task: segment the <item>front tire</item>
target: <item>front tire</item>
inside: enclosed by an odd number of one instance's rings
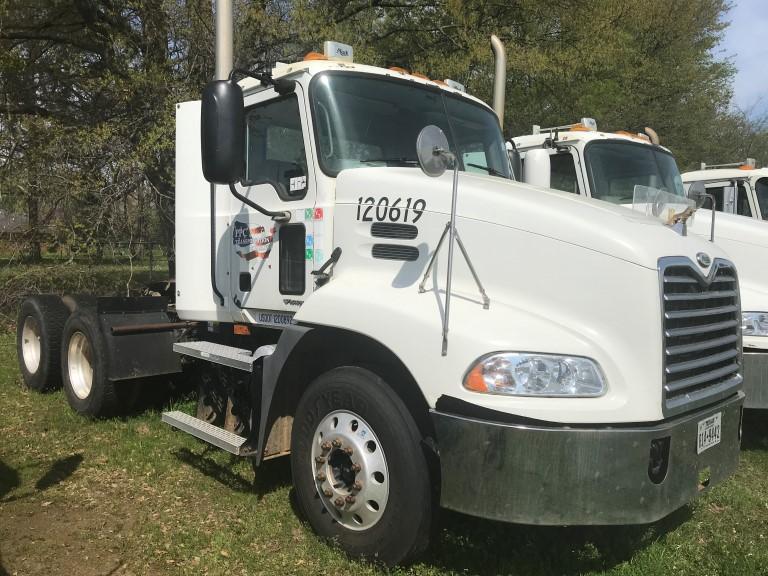
[[[62,333],[69,311],[58,296],[50,295],[37,295],[25,299],[20,308],[17,323],[17,353],[20,369],[27,388],[40,392],[56,389],[61,386],[60,351]]]
[[[322,537],[334,540],[349,554],[392,565],[408,561],[427,548],[432,518],[432,504],[429,472],[418,429],[405,404],[386,383],[373,372],[358,367],[345,367],[331,370],[313,382],[301,398],[295,416],[291,445],[291,463],[297,503],[314,530]]]

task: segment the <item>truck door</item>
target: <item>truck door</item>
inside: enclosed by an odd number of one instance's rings
[[[575,150],[571,151],[550,150],[551,184],[551,188],[579,195],[584,188],[579,181],[580,170],[576,169],[579,164],[579,160]]]
[[[316,188],[306,112],[301,86],[297,83],[294,93],[280,96],[271,88],[257,94],[253,100],[246,99],[246,176],[237,191],[269,211],[291,211],[291,220],[279,223],[232,197],[231,214],[230,286],[235,308],[233,315],[238,318],[238,307],[244,321],[266,324],[286,324],[291,318],[285,311],[295,311],[311,288],[310,277],[312,262],[305,259],[306,247],[313,237],[313,213],[316,197]]]
[[[744,181],[731,180],[731,181],[708,182],[705,186],[707,193],[714,195],[716,203],[716,210],[728,213],[752,217],[755,211],[751,205],[751,199]],[[710,207],[708,202],[705,207]]]

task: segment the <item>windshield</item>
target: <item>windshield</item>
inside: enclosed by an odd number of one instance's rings
[[[460,160],[460,170],[510,178],[509,162],[497,118],[491,111],[459,96],[455,96],[438,89],[430,89],[414,83],[348,73],[324,73],[313,80],[311,91],[312,108],[319,152],[320,166],[327,175],[336,176],[342,169],[379,166],[417,166],[416,141],[421,128],[431,124],[440,127],[447,136],[451,150],[458,153]]]
[[[685,196],[681,177],[674,159],[671,154],[648,145],[613,140],[592,142],[586,148],[586,161],[592,197],[618,204],[632,204],[636,185],[649,187],[679,196]]]

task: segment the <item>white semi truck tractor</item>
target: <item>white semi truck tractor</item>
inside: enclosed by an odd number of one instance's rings
[[[711,239],[729,255],[739,271],[741,305],[745,408],[768,409],[768,269],[765,265],[768,254],[768,225],[756,218],[745,218],[726,208],[731,205],[736,206],[735,198],[738,189],[738,213],[742,214],[758,199],[754,194],[764,183],[768,192],[768,178],[761,177],[759,170],[732,169],[726,179],[721,170],[708,170],[681,176],[671,152],[659,144],[658,136],[651,128],[640,134],[623,131],[616,133],[598,131],[594,119],[584,118],[578,123],[546,129],[535,126],[532,134],[513,138],[512,143],[515,150],[511,157],[521,159],[523,180],[598,200],[631,207],[635,198],[635,187],[666,192],[673,197],[684,197],[691,182],[697,182],[703,175],[715,175],[711,182],[707,182],[705,207],[715,201],[718,208],[714,222],[712,210],[700,209],[687,223],[688,232],[703,238]],[[759,214],[756,209],[748,215]]]
[[[757,168],[755,159],[749,158],[742,162],[728,164],[710,165],[701,162],[701,169],[683,173],[682,178],[684,185],[689,185],[694,182],[703,182],[706,192],[714,196],[717,211],[729,214],[734,214],[757,220],[768,222],[768,168]]]
[[[44,389],[61,379],[73,409],[94,417],[120,409],[119,394],[134,379],[175,369],[201,380],[197,415],[166,411],[164,422],[255,463],[290,453],[297,506],[318,535],[334,540],[348,553],[392,564],[409,560],[425,548],[437,506],[489,519],[540,525],[644,524],[666,516],[732,474],[738,465],[742,408],[740,309],[736,268],[717,247],[696,237],[682,237],[653,219],[620,208],[513,182],[498,117],[482,101],[446,84],[404,72],[354,63],[350,46],[327,43],[324,52],[235,83],[228,71],[206,87],[201,100],[177,106],[176,153],[176,274],[173,305],[160,298],[77,300],[32,296],[21,307],[18,332],[20,367],[29,386]]]

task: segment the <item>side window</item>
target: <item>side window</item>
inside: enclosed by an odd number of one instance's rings
[[[307,190],[307,165],[297,96],[293,94],[286,97],[255,105],[246,111],[246,174],[243,184],[248,185],[268,183],[275,187],[279,196],[284,200],[297,200],[305,197]]]
[[[550,156],[551,170],[551,187],[558,190],[578,194],[580,193],[577,177],[574,159],[572,155],[568,152],[555,154]]]
[[[752,211],[750,207],[747,191],[745,186],[743,182],[738,182],[737,203],[737,213],[740,215],[752,217]]]
[[[717,186],[706,186],[706,192],[713,195],[715,199],[715,207],[716,211],[723,211],[724,201],[724,192],[725,186],[719,185]],[[704,205],[705,208],[711,209],[711,200],[707,199]]]
[[[762,178],[756,182],[756,194],[759,206],[759,209],[763,220],[768,220],[768,178]]]

